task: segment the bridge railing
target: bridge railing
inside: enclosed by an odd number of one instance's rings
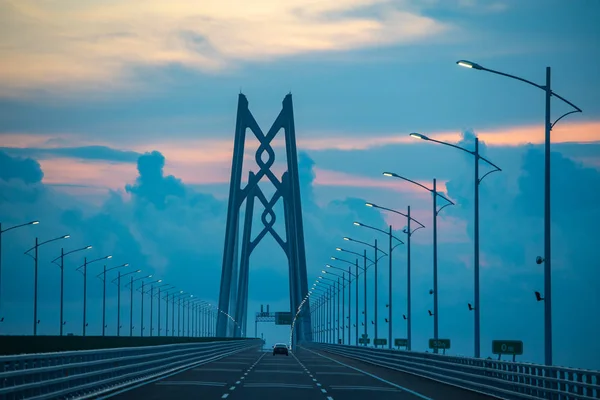
[[[261,345],[261,341],[256,339],[243,340],[121,348],[7,356],[0,357],[0,398],[8,400],[19,399],[86,399],[142,381],[215,360],[254,347]]]
[[[508,399],[592,400],[600,398],[600,371],[595,371],[506,361],[482,359],[416,352],[334,344],[313,343],[303,343],[306,348],[320,350],[376,365],[429,378],[445,383]]]

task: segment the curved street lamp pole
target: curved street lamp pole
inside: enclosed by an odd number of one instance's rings
[[[110,271],[115,269],[130,266],[127,263],[107,269],[105,264],[103,267],[103,271],[96,276],[99,280],[101,278],[103,282],[103,305],[102,310],[103,308],[102,315],[102,336],[105,336],[106,322],[106,273]]]
[[[145,328],[144,325],[144,295],[148,292],[144,292],[144,287],[148,285],[151,285],[151,290],[153,284],[162,282],[162,279],[158,279],[151,282],[145,283],[142,279],[141,285],[142,286],[136,290],[141,293],[141,310],[140,314],[141,328],[140,326],[141,337],[143,337]],[[152,310],[152,299],[151,297],[151,312]],[[151,325],[152,323],[152,317],[151,319]]]
[[[551,301],[552,297],[551,274],[551,221],[550,196],[551,172],[550,174],[551,160],[551,131],[557,122],[568,115],[583,112],[579,107],[552,91],[551,86],[551,68],[546,66],[546,85],[540,85],[528,80],[509,74],[486,68],[476,63],[465,60],[458,60],[457,64],[467,68],[484,71],[521,81],[544,91],[545,95],[545,173],[544,181],[545,183],[544,198],[544,285],[545,297],[544,295],[545,307],[544,311],[545,317],[544,329],[545,335],[545,365],[552,365],[552,305]],[[553,122],[551,120],[551,96],[556,97],[572,107],[573,110],[562,115]],[[479,312],[476,308],[475,312]]]
[[[157,300],[157,336],[160,336],[161,328],[161,287],[164,290],[168,290],[172,288],[166,288],[174,285],[168,284],[164,284],[153,288],[157,290],[157,296],[156,294]],[[152,321],[153,313],[152,306],[151,309],[151,327],[150,336],[152,336],[153,329],[153,325]],[[153,304],[153,300],[152,300],[155,296],[151,289],[151,304]]]
[[[378,248],[378,243],[376,239],[374,241],[374,245],[369,243],[347,237],[343,237],[344,240],[359,243],[374,249],[374,340],[378,338],[378,294],[378,262],[380,258],[378,258],[378,251],[384,254],[384,256],[390,256],[385,252]],[[367,334],[367,329],[368,323],[366,305],[365,307],[365,334]],[[366,296],[366,271],[367,267],[365,262],[365,298]],[[366,249],[365,251],[365,261],[366,259]],[[365,345],[366,347],[366,340]]]
[[[0,322],[3,322],[3,318],[1,314],[2,306],[2,255],[1,257],[2,251],[2,234],[5,232],[16,229],[22,227],[31,225],[35,225],[39,224],[39,221],[35,220],[30,222],[9,227],[10,228],[2,229],[2,224],[0,221]]]
[[[401,212],[396,210],[384,207],[371,203],[365,203],[366,206],[391,212],[403,216],[407,218],[407,227],[403,231],[407,236],[407,314],[405,319],[407,320],[407,350],[411,350],[412,336],[412,324],[411,315],[412,311],[411,302],[412,297],[411,294],[411,237],[414,232],[425,227],[422,223],[411,217],[411,209],[409,205],[407,208],[407,215]],[[411,221],[416,222],[419,226],[415,229],[411,231]],[[390,322],[392,313],[390,309]],[[391,306],[391,299],[390,301],[390,308]]]
[[[351,272],[351,268],[349,266],[347,271],[341,268],[326,264],[326,267],[348,273],[348,280],[347,278],[348,287],[348,345],[352,344],[351,343],[351,303],[351,284],[353,280],[356,281],[356,288],[357,290],[355,295],[356,299],[356,312],[355,310],[356,321],[358,324],[358,260],[356,260],[355,266],[357,267],[356,274]],[[356,334],[358,334],[358,326],[356,326]]]
[[[118,277],[112,280],[111,283],[115,283],[116,280],[117,282],[118,295],[117,298],[117,336],[120,336],[121,323],[120,319],[121,311],[121,278],[130,275],[141,272],[141,269],[137,269],[139,270],[132,271],[122,275],[120,271],[118,271]],[[130,278],[133,280],[133,277]]]
[[[434,338],[437,342],[438,336],[438,271],[437,248],[437,217],[442,209],[450,205],[456,205],[451,200],[441,194],[437,191],[436,180],[434,177],[433,182],[433,190],[417,182],[401,176],[392,172],[384,172],[383,175],[385,176],[398,178],[416,185],[432,193],[433,197],[433,282],[434,286],[433,290],[434,302],[434,311],[433,315],[434,319]],[[437,199],[438,195],[448,203],[437,209]],[[437,347],[433,349],[434,353],[438,353]]]
[[[86,319],[87,313],[86,315],[87,305],[87,266],[95,262],[100,261],[107,259],[111,259],[113,255],[106,255],[108,256],[101,257],[88,262],[86,256],[84,259],[84,264],[77,268],[76,271],[80,271],[83,267],[83,311],[82,332],[82,336],[86,336],[86,331],[87,323]]]
[[[138,281],[143,279],[152,278],[152,274],[149,275],[140,277],[136,279],[133,279],[133,275],[130,279],[130,283],[125,286],[125,287],[129,286],[130,288],[130,335],[128,336],[132,337],[133,335],[133,331],[134,327],[133,322],[133,310],[134,286],[133,284]],[[141,327],[140,330],[142,329]]]
[[[64,257],[70,254],[81,251],[90,249],[93,247],[90,245],[85,247],[70,251],[65,253],[63,248],[61,248],[61,255],[50,262],[59,266],[61,271],[60,276],[60,332],[60,336],[63,336],[63,328],[66,323],[64,320]],[[60,258],[60,264],[55,263]]]
[[[355,221],[353,224],[357,226],[360,226],[377,231],[384,234],[388,236],[389,241],[388,254],[389,265],[388,266],[389,270],[388,289],[388,320],[388,348],[392,350],[392,337],[393,333],[392,324],[392,320],[393,316],[392,311],[392,253],[395,248],[401,244],[404,244],[404,242],[392,234],[392,229],[393,229],[392,225],[389,225],[389,231],[385,231],[381,229],[368,225]],[[397,245],[393,246],[393,238],[399,242]]]
[[[455,148],[463,151],[474,156],[475,163],[474,168],[475,177],[474,180],[475,187],[474,188],[474,305],[474,358],[480,358],[480,260],[480,249],[479,218],[479,187],[482,180],[488,175],[494,172],[500,172],[501,168],[479,154],[479,139],[475,136],[475,141],[474,152],[460,146],[430,138],[424,135],[417,133],[411,133],[410,136],[423,140],[432,142]],[[479,175],[479,160],[483,160],[493,168],[480,178]]]
[[[64,235],[59,237],[45,241],[40,243],[37,236],[35,239],[35,245],[31,248],[24,252],[24,254],[29,256],[34,259],[34,298],[33,321],[33,335],[36,336],[37,334],[37,326],[39,322],[37,317],[38,311],[38,250],[40,246],[59,240],[68,239],[71,235]],[[32,256],[28,253],[32,250],[34,250],[34,256]]]

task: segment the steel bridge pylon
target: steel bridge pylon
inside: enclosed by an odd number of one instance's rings
[[[282,109],[266,135],[261,130],[249,109],[247,97],[240,93],[238,101],[231,176],[219,300],[219,312],[217,322],[217,335],[221,337],[246,335],[247,330],[248,304],[249,261],[251,253],[267,234],[271,234],[287,256],[289,269],[290,311],[294,316],[303,299],[308,293],[306,262],[295,131],[292,97],[290,93],[284,98]],[[260,144],[255,155],[258,172],[249,172],[247,185],[242,189],[243,155],[247,129],[253,132]],[[270,144],[281,130],[284,130],[287,161],[287,168],[280,181],[271,170],[275,160],[275,152]],[[304,307],[295,326],[295,339],[311,341],[311,321],[309,307]],[[273,208],[280,198],[283,202],[285,226],[285,238],[281,237],[273,228],[276,218]],[[265,207],[261,216],[262,230],[253,240],[251,237],[254,207],[256,199]],[[271,182],[275,188],[273,196],[268,200],[258,184],[264,178]],[[240,208],[246,202],[243,228],[241,238],[241,258],[238,264],[238,252]],[[232,323],[228,315],[232,316],[236,323]],[[263,161],[264,152],[268,158]]]

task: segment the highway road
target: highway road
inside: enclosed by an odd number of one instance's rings
[[[291,400],[358,400],[370,397],[379,400],[444,400],[448,399],[469,400],[489,400],[494,398],[407,374],[375,366],[322,352],[299,348],[294,354],[273,356],[271,350],[265,351],[258,349],[244,351],[234,355],[136,386],[99,398],[115,400],[155,400],[162,399],[185,400],[212,399],[245,400],[280,399]]]

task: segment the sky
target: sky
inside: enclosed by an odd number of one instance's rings
[[[1,332],[12,334],[32,334],[34,260],[22,254],[36,243],[69,234],[70,238],[46,244],[39,251],[39,334],[57,334],[59,325],[59,268],[49,262],[65,251],[92,245],[92,249],[65,257],[65,330],[81,335],[83,278],[75,270],[85,260],[111,255],[107,268],[129,263],[122,273],[138,269],[159,279],[214,304],[218,299],[238,94],[244,93],[260,126],[266,132],[280,112],[284,96],[292,92],[298,151],[309,286],[340,247],[362,253],[364,246],[342,240],[346,236],[387,247],[387,236],[353,225],[354,220],[383,229],[391,223],[396,237],[403,238],[404,217],[365,207],[365,201],[404,212],[409,205],[413,216],[426,226],[412,236],[413,350],[425,351],[432,332],[432,211],[431,195],[418,186],[381,175],[388,170],[430,187],[435,177],[438,190],[455,202],[438,216],[439,337],[452,339],[451,354],[473,355],[473,278],[474,157],[459,150],[409,137],[413,131],[472,150],[478,136],[481,154],[503,170],[486,176],[480,186],[481,356],[490,356],[492,339],[523,340],[523,361],[543,363],[544,302],[537,302],[533,292],[544,294],[543,266],[534,262],[543,252],[544,92],[516,80],[455,65],[461,58],[544,85],[546,66],[552,66],[552,89],[584,110],[563,118],[552,130],[552,252],[554,364],[600,370],[597,315],[600,266],[596,253],[600,218],[600,61],[597,1],[369,0],[254,0],[251,7],[242,0],[173,1],[57,0],[0,0],[0,221],[2,229],[37,219],[41,223],[2,233]],[[254,313],[268,303],[272,311],[289,311],[286,259],[274,240],[266,237],[251,256],[248,335],[254,336]],[[406,245],[393,251],[393,337],[406,338]],[[101,333],[102,283],[98,278],[103,262],[88,267],[88,335]],[[378,270],[378,330],[386,333],[388,262],[384,257]],[[289,328],[260,323],[257,333],[271,344],[288,340]],[[117,289],[107,284],[107,333],[116,331]],[[257,169],[254,158],[258,141],[247,135],[243,177]],[[277,176],[286,169],[283,135],[274,142]],[[554,96],[551,111],[554,120],[572,109]],[[123,288],[121,307],[125,325],[129,324],[129,292]],[[373,316],[373,270],[369,270],[369,314]],[[135,332],[139,333],[139,293],[134,302]],[[482,161],[480,176],[490,170]]]

